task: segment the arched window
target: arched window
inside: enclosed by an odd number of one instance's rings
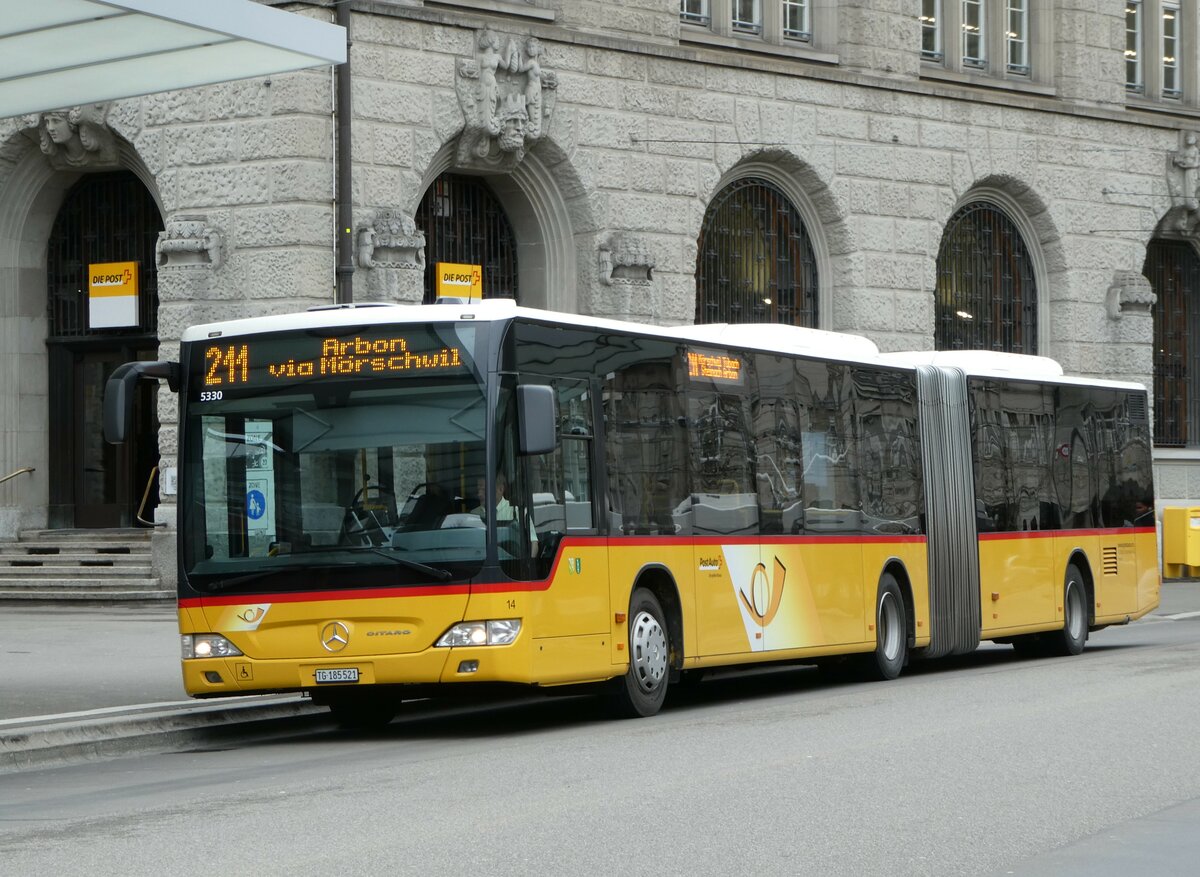
[[[960,208],[950,219],[944,232],[937,257],[935,349],[980,349],[1029,354],[1037,353],[1037,294],[1034,270],[1029,251],[1016,225],[1001,208],[991,202],[977,201]]]
[[[763,178],[747,177],[730,183],[715,196],[706,213],[698,241],[696,322],[774,322],[813,327],[817,325],[818,278],[814,248],[798,210],[775,184]]]
[[[437,178],[426,192],[415,218],[415,224],[426,236],[425,303],[432,303],[436,297],[434,266],[439,262],[482,265],[483,298],[518,298],[517,247],[511,224],[499,202],[483,178],[445,173]]]
[[[1200,362],[1200,258],[1190,242],[1155,239],[1148,246],[1143,271],[1157,297],[1154,314],[1154,442],[1161,447],[1200,447]]]

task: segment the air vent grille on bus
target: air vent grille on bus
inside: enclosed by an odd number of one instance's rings
[[[1114,546],[1102,548],[1102,565],[1103,575],[1108,576],[1116,576],[1118,573],[1118,549]]]
[[[1134,394],[1130,393],[1127,398],[1127,403],[1128,415],[1131,422],[1136,423],[1146,423],[1148,418],[1147,402],[1146,396],[1139,394]]]

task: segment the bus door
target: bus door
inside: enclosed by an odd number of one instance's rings
[[[1055,574],[1055,532],[1059,526],[1059,514],[1051,466],[1056,451],[1053,388],[1033,383],[972,378],[970,382],[974,407],[973,429],[976,461],[976,500],[979,529],[979,560],[982,627],[985,639],[988,631],[1054,621],[1056,608],[1061,604],[1062,579]]]
[[[766,651],[769,647],[769,627],[778,609],[778,591],[772,596],[770,578],[775,567],[773,552],[761,544],[762,533],[756,472],[751,359],[734,354],[689,349],[689,377],[685,402],[689,460],[691,468],[690,491],[677,513],[681,528],[692,534],[699,653],[709,656]]]
[[[594,394],[588,381],[558,378],[547,381],[555,390],[557,405],[557,442],[554,452],[527,457],[528,489],[520,503],[529,509],[529,523],[533,531],[533,550],[537,580],[548,580],[537,609],[537,636],[572,637],[606,634],[610,630],[608,563],[606,547],[597,537],[594,496]],[[543,378],[526,375],[524,381],[541,383]]]

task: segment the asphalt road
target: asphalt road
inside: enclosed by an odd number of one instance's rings
[[[890,874],[1193,874],[1200,857],[1200,696],[1200,617],[1150,621],[1097,633],[1079,658],[1019,660],[1008,647],[986,647],[967,657],[920,665],[893,683],[836,684],[809,668],[730,674],[701,684],[651,720],[610,721],[590,698],[447,707],[418,704],[382,732],[360,737],[309,729],[283,740],[0,775],[0,872],[27,874],[147,874],[204,872],[229,874],[470,873]]]

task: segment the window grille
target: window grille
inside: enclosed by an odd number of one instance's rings
[[[503,209],[482,178],[446,173],[438,177],[426,192],[415,218],[416,225],[426,236],[425,304],[436,300],[435,264],[443,262],[482,265],[483,298],[518,298],[517,249],[511,225]]]
[[[73,338],[154,335],[157,331],[157,283],[155,249],[158,234],[164,227],[153,197],[142,182],[130,171],[86,175],[69,191],[57,216],[49,239],[47,252],[49,340],[63,340]],[[92,329],[88,325],[88,267],[90,263],[137,261],[139,268],[138,327]]]
[[[779,188],[765,179],[751,177],[737,180],[718,193],[707,210],[698,241],[696,322],[773,322],[813,327],[817,325],[818,278],[813,245],[799,213]]]
[[[1154,314],[1154,442],[1159,447],[1200,447],[1200,383],[1195,379],[1200,373],[1200,308],[1195,307],[1200,293],[1200,260],[1191,242],[1155,240],[1149,244],[1143,270],[1157,298]]]
[[[1037,353],[1037,292],[1033,269],[1027,248],[1015,224],[998,206],[985,202],[976,202],[964,206],[952,216],[943,235],[937,259],[936,316],[935,345],[937,349],[979,349],[1032,354]]]

